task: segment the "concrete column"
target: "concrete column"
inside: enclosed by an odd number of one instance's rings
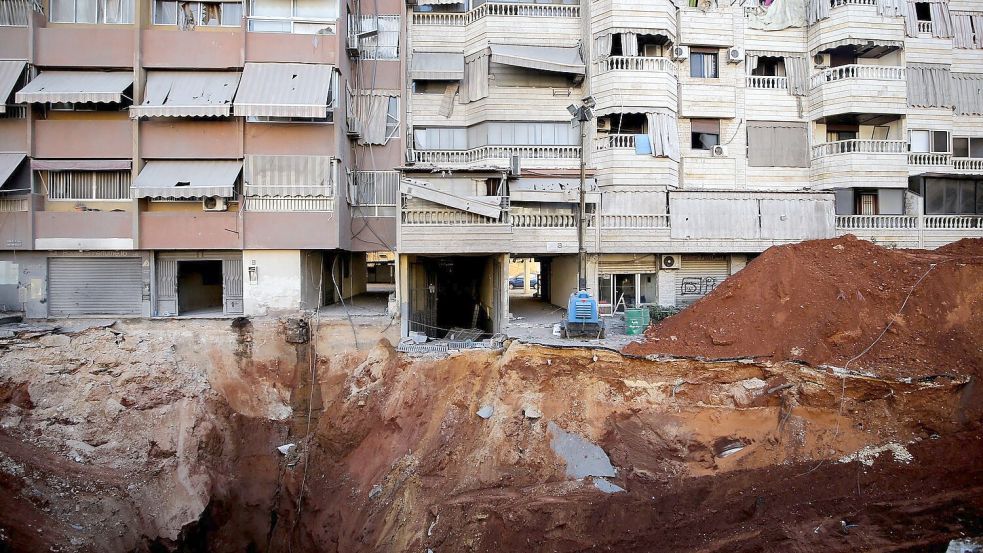
[[[523,263],[523,267],[524,281],[523,290],[526,295],[530,292],[530,265],[529,258],[524,258]]]
[[[408,305],[409,291],[409,256],[402,254],[397,254],[395,263],[396,273],[396,299],[399,307],[400,327],[400,336],[404,337],[408,335],[409,309]]]
[[[676,270],[660,270],[657,274],[657,305],[664,307],[675,307],[676,303]]]
[[[742,254],[736,254],[730,256],[729,261],[729,274],[734,275],[746,266],[747,262],[747,256]]]

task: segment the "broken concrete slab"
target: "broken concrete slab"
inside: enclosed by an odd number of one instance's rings
[[[596,488],[602,492],[610,494],[614,493],[618,493],[625,492],[625,489],[602,478],[593,478],[593,483]]]
[[[494,407],[491,405],[484,405],[475,413],[483,419],[489,419],[494,413]]]
[[[616,470],[611,463],[609,458],[602,448],[579,436],[565,431],[551,421],[547,426],[552,436],[551,446],[554,452],[566,462],[566,476],[576,479],[581,479],[589,476],[608,477],[616,477]]]
[[[292,449],[296,447],[296,443],[289,443],[277,447],[277,449],[281,454],[285,455],[289,455]]]
[[[950,541],[946,550],[945,553],[983,553],[983,538],[970,538],[968,539],[959,539]]]
[[[523,408],[523,414],[525,418],[532,419],[538,419],[543,416],[542,412],[534,406],[527,406]]]

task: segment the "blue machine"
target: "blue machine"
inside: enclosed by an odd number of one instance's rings
[[[599,315],[597,302],[586,289],[572,293],[569,299],[567,317],[563,325],[563,337],[584,336],[592,336],[599,338],[604,338],[604,324]]]

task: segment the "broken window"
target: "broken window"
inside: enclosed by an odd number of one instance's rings
[[[949,153],[949,131],[910,130],[910,134],[909,147],[911,152],[920,153]]]
[[[154,25],[177,25],[183,29],[192,29],[197,26],[240,26],[243,14],[241,2],[180,2],[173,0],[155,0]]]
[[[359,52],[361,59],[374,60],[397,60],[400,28],[400,15],[384,15],[380,16],[362,16],[360,25],[362,33],[375,29],[375,33],[362,36],[359,40]]]
[[[694,78],[718,78],[718,51],[692,51],[690,55],[690,76]]]
[[[975,137],[958,137],[953,139],[953,157],[962,158],[983,158],[983,138]]]
[[[51,0],[50,9],[50,21],[56,23],[123,24],[132,24],[134,17],[134,5],[133,0]]]
[[[712,150],[714,146],[719,145],[720,141],[720,119],[691,119],[691,148],[697,150]]]

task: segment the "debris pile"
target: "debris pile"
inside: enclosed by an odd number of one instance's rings
[[[708,359],[747,358],[801,361],[813,366],[831,365],[884,376],[914,377],[940,374],[983,374],[983,239],[966,239],[934,251],[886,249],[850,236],[770,248],[696,304],[648,329],[645,342],[629,344],[624,350],[630,354],[699,357]]]

